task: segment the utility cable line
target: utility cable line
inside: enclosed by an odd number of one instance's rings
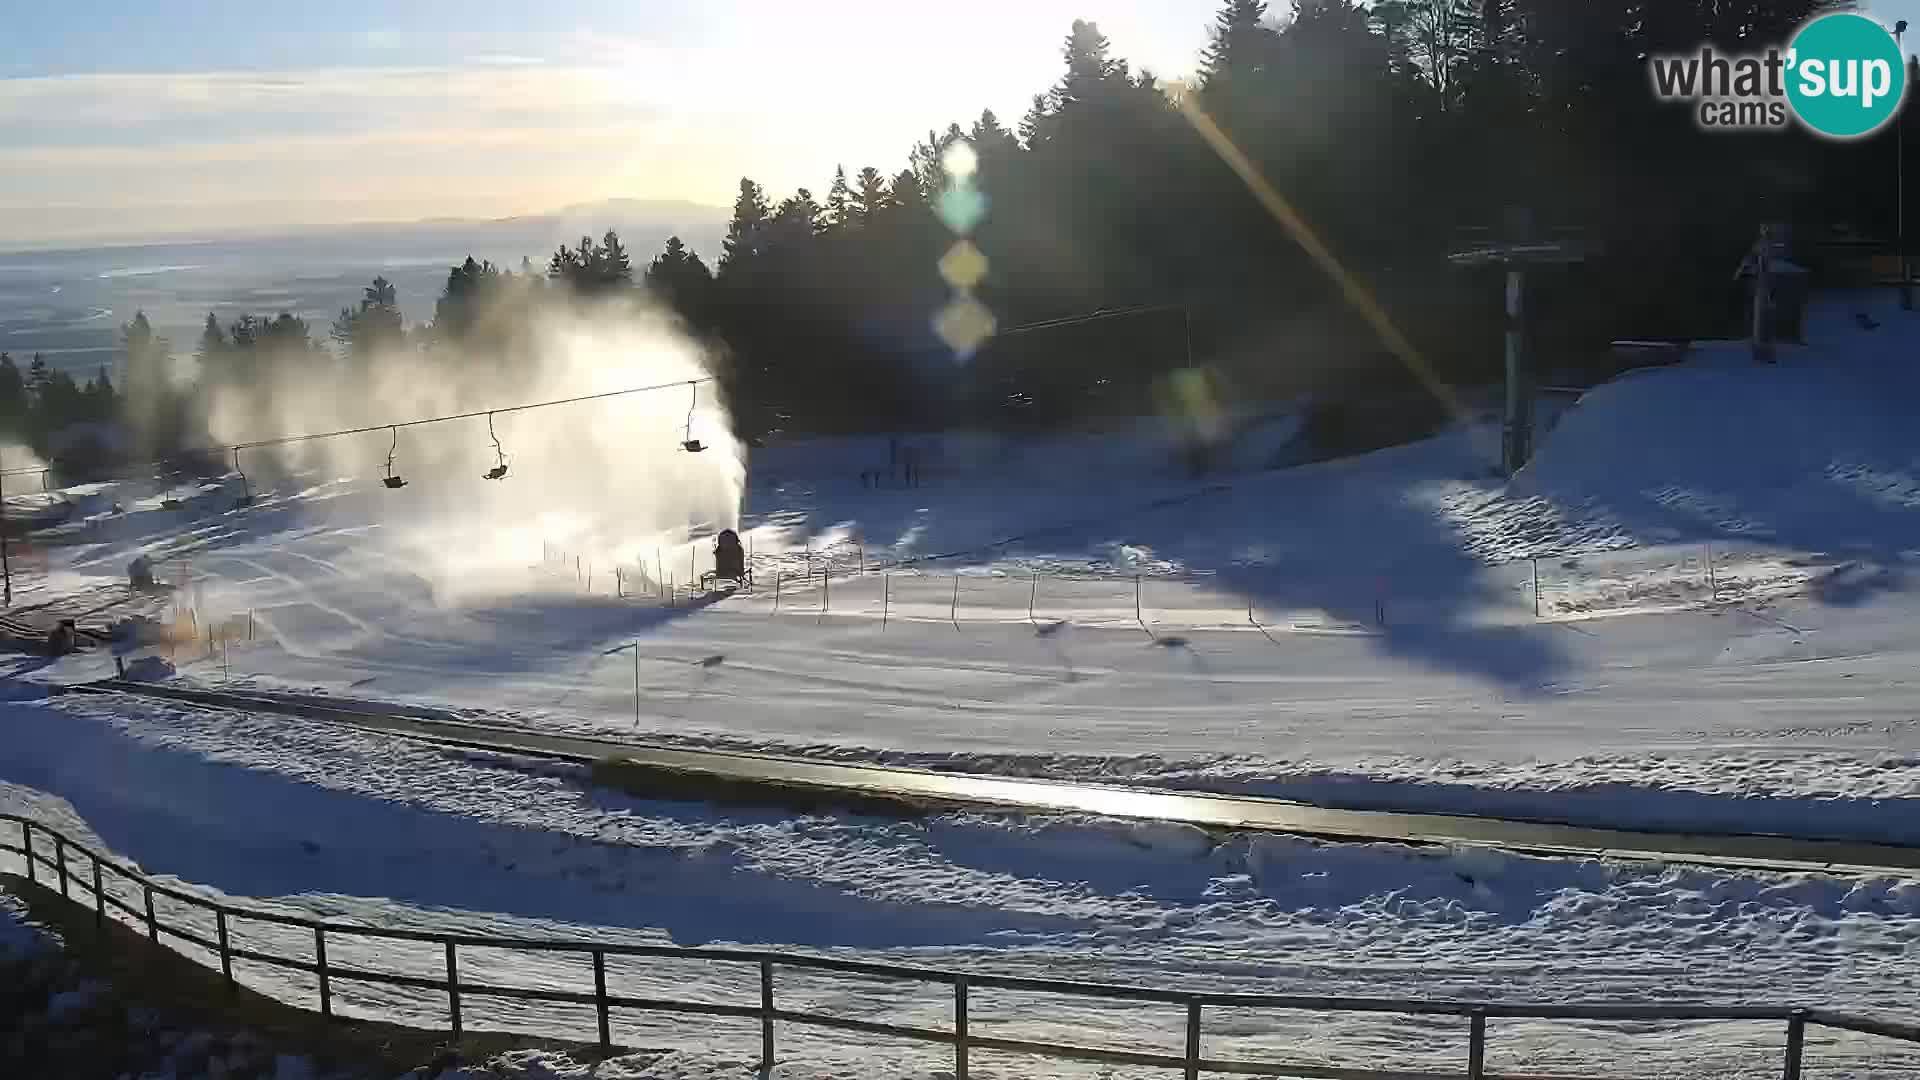
[[[189,448],[179,453],[250,450],[303,443],[341,437],[507,414],[683,387],[694,388],[703,383],[716,381],[714,375],[696,378],[521,404],[315,433],[281,436],[265,439]],[[52,465],[0,470],[0,477],[8,476],[45,474],[53,469]],[[164,464],[164,458],[130,464]]]

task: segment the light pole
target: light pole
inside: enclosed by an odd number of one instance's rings
[[[1903,116],[1896,115],[1895,121],[1897,132],[1897,226],[1901,273],[1900,300],[1902,309],[1911,311],[1914,305],[1908,248],[1906,236],[1904,207],[1905,199],[1904,168],[1905,163],[1904,142],[1905,121]],[[1908,25],[1907,20],[1899,20],[1895,27],[1895,34],[1902,65],[1906,66],[1908,62],[1904,47],[1904,34]]]

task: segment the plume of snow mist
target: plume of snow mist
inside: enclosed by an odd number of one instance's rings
[[[492,346],[393,347],[368,359],[279,364],[266,382],[215,391],[209,419],[216,440],[238,443],[281,435],[405,423],[410,420],[672,384],[664,389],[495,414],[489,416],[241,451],[247,474],[270,483],[297,477],[300,485],[344,484],[336,498],[305,500],[311,514],[330,516],[337,525],[369,524],[361,538],[430,583],[437,601],[527,586],[527,571],[550,549],[564,550],[610,573],[614,566],[652,568],[657,550],[679,548],[717,529],[737,527],[745,476],[745,456],[715,382],[706,354],[670,317],[638,299],[580,302],[542,289],[494,300]],[[403,489],[385,488],[390,451],[392,473],[406,479]],[[508,469],[504,479],[486,479],[503,456]],[[681,444],[690,437],[706,448],[691,454]]]

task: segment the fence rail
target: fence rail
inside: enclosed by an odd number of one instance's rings
[[[474,995],[594,1006],[601,1048],[613,1049],[611,1010],[621,1009],[759,1020],[762,1067],[769,1070],[776,1060],[776,1024],[783,1023],[943,1044],[953,1048],[956,1080],[966,1080],[971,1050],[991,1050],[1063,1059],[1179,1070],[1190,1080],[1204,1072],[1357,1080],[1552,1080],[1548,1077],[1488,1073],[1484,1066],[1489,1018],[1632,1022],[1747,1021],[1784,1023],[1783,1078],[1799,1080],[1807,1024],[1920,1044],[1920,1026],[1797,1007],[1543,1004],[1206,992],[978,973],[758,950],[666,946],[520,938],[355,926],[220,903],[159,883],[48,826],[20,815],[0,814],[0,821],[19,826],[19,844],[0,839],[0,850],[24,857],[28,880],[43,885],[41,870],[54,874],[52,887],[67,901],[90,908],[102,929],[112,907],[159,945],[164,935],[214,953],[229,987],[238,988],[232,962],[242,960],[310,973],[318,979],[318,1010],[333,1018],[332,985],[337,979],[442,992],[448,999],[449,1030],[462,1033],[462,999]],[[1202,1055],[1203,1009],[1221,1007],[1459,1017],[1468,1021],[1469,1051],[1462,1072],[1383,1070],[1296,1063],[1208,1058]],[[1184,1009],[1184,1053],[1172,1054],[975,1035],[969,1029],[969,993],[976,987],[1180,1006]],[[951,986],[953,993],[952,1027],[943,1029],[862,1020],[778,1007],[775,975],[782,968]],[[607,956],[639,956],[733,963],[758,969],[760,994],[752,1005],[616,995],[606,989]],[[457,951],[462,947],[512,951],[585,954],[592,959],[592,990],[495,985],[461,979]],[[328,963],[327,941],[357,938],[436,943],[443,945],[445,977],[396,974]],[[229,926],[235,919],[312,930],[314,947],[312,961],[233,946]],[[214,915],[215,938],[160,920],[153,903],[160,895]],[[139,887],[142,903],[136,908],[107,889],[108,874]],[[84,857],[85,874],[74,866],[74,856]]]

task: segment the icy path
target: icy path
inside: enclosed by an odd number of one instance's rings
[[[761,944],[1061,977],[1296,992],[1562,1000],[1737,1002],[1803,1000],[1885,1015],[1920,1013],[1920,984],[1910,966],[1920,895],[1916,883],[1701,871],[1369,845],[1335,847],[1069,819],[946,815],[915,822],[737,812],[631,799],[584,787],[567,771],[533,771],[287,719],[212,715],[158,708],[123,715],[92,701],[6,705],[0,801],[211,893],[367,923],[627,941]],[[1628,1052],[1652,1074],[1687,1065],[1713,1075],[1774,1070],[1780,1033],[1739,1026],[1638,1025],[1630,1032],[1583,1025],[1501,1023],[1492,1043],[1498,1069],[1595,1068]],[[1219,1016],[1208,1053],[1457,1069],[1465,1034],[1442,1024],[1261,1014]],[[976,1033],[1175,1049],[1180,1016],[1028,996],[982,993]],[[940,1024],[947,1004],[940,991],[798,978],[781,993],[838,1015]],[[616,964],[616,987],[724,1001],[752,996],[751,980],[703,964]],[[632,1045],[677,1046],[746,1061],[757,1044],[751,1027],[626,1017],[616,1037]],[[783,1036],[782,1045],[808,1061],[862,1061],[869,1070],[928,1076],[944,1066],[938,1050]],[[462,971],[484,981],[591,983],[571,960],[474,952]],[[1810,1044],[1811,1059],[1832,1075],[1920,1071],[1920,1057],[1851,1040]],[[563,1006],[469,1001],[468,1024],[503,1023],[591,1036],[592,1016]],[[441,995],[340,984],[335,1000],[346,1008],[439,1023]],[[433,970],[437,954],[342,945],[329,959],[394,971]],[[242,965],[250,985],[310,1002],[303,980]],[[1025,1076],[1093,1074],[1007,1058],[989,1064]]]

